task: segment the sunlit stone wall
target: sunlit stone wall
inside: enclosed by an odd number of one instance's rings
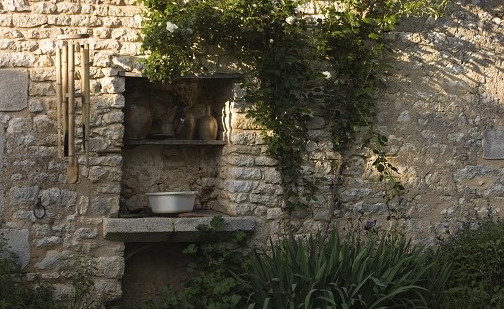
[[[308,209],[295,211],[287,215],[283,208],[279,174],[256,127],[245,116],[248,105],[242,101],[242,90],[236,85],[224,107],[222,118],[227,143],[212,160],[213,186],[212,207],[231,215],[254,215],[258,225],[253,241],[261,244],[269,236],[281,235],[288,229],[301,234],[332,228],[341,228],[376,220],[376,225],[387,229],[394,223],[402,224],[417,240],[432,244],[434,237],[454,228],[473,209],[484,213],[489,206],[500,212],[504,191],[504,123],[502,119],[504,98],[504,7],[500,0],[456,1],[445,18],[410,20],[388,36],[395,50],[390,59],[391,66],[378,99],[377,129],[389,138],[388,158],[398,169],[407,193],[385,204],[383,186],[372,166],[373,154],[356,146],[340,155],[332,152],[326,123],[317,112],[310,125],[311,141],[306,166],[326,178],[319,186],[318,198]],[[0,5],[0,161],[2,168],[0,183],[0,231],[19,258],[29,279],[39,276],[56,287],[57,295],[63,295],[72,289],[63,274],[64,266],[84,260],[93,262],[97,268],[94,275],[96,293],[106,301],[120,297],[124,265],[124,243],[104,240],[102,230],[102,218],[118,216],[124,160],[122,155],[126,82],[121,72],[140,72],[136,60],[140,55],[140,8],[135,1],[107,1],[47,2],[2,0]],[[92,106],[91,117],[90,165],[86,168],[79,141],[80,179],[77,184],[66,184],[67,161],[57,156],[54,75],[55,36],[66,33],[90,33],[91,65]],[[406,220],[387,220],[388,209],[396,209]],[[37,204],[46,208],[45,218],[37,219],[32,212]],[[317,14],[316,6],[307,6],[307,13]],[[341,175],[333,169],[342,162]],[[78,142],[82,132],[78,130]]]
[[[122,158],[120,154],[123,132],[124,78],[117,76],[119,71],[134,70],[134,60],[140,50],[139,15],[141,10],[134,1],[7,1],[0,1],[0,156],[2,171],[0,182],[0,234],[7,239],[9,247],[19,256],[28,280],[39,277],[46,282],[54,284],[56,298],[71,293],[71,286],[63,271],[77,271],[81,262],[95,264],[94,281],[96,293],[105,301],[121,296],[121,279],[124,270],[123,243],[104,241],[102,234],[102,218],[116,215],[119,209],[119,200]],[[90,164],[86,167],[82,147],[81,110],[77,108],[77,154],[80,164],[80,178],[77,184],[67,184],[67,161],[57,155],[57,139],[55,81],[55,47],[62,42],[56,39],[58,34],[87,33],[91,38],[77,42],[89,44],[91,52],[91,109]],[[37,205],[37,215],[40,219],[35,218],[34,210]],[[44,216],[42,206],[46,211]]]

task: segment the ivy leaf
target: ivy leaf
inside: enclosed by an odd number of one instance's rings
[[[376,168],[380,173],[384,171],[385,169],[384,165],[380,163],[381,164],[377,164],[376,167]]]
[[[380,37],[380,35],[376,33],[371,33],[367,36],[371,39],[374,40],[378,40]]]

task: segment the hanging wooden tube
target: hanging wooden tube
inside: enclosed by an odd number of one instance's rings
[[[56,106],[57,118],[57,150],[58,158],[62,158],[63,155],[62,150],[62,129],[63,131],[62,124],[62,114],[61,116],[62,110],[63,97],[62,82],[62,71],[61,54],[62,50],[58,47],[56,50],[55,68],[56,74],[56,94],[57,102]]]
[[[90,105],[89,84],[89,52],[88,45],[81,45],[74,43],[74,40],[89,38],[89,34],[63,34],[57,36],[57,39],[62,40],[61,47],[56,49],[56,85],[58,133],[58,154],[61,158],[61,135],[63,135],[63,156],[68,157],[67,176],[67,182],[71,184],[76,183],[79,177],[79,168],[75,145],[76,128],[75,127],[76,103],[75,99],[77,96],[82,98],[83,143],[86,150],[86,164],[88,164],[89,116]],[[81,53],[81,94],[75,94],[75,52]]]
[[[84,43],[81,47],[81,80],[82,102],[82,107],[83,139],[85,154],[86,167],[89,167],[89,148],[90,126],[90,79],[89,72],[90,68],[89,57],[89,45]]]
[[[63,42],[62,49],[62,65],[61,69],[62,93],[63,98],[62,103],[61,113],[62,117],[62,126],[64,135],[63,138],[63,153],[65,157],[68,157],[68,97],[68,46],[66,42]]]
[[[68,116],[68,156],[67,179],[68,183],[72,184],[78,182],[79,170],[75,153],[75,46],[73,43],[68,46]]]

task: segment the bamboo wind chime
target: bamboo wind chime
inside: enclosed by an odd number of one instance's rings
[[[76,98],[81,97],[82,125],[82,143],[85,153],[86,166],[89,166],[90,103],[90,80],[89,44],[77,44],[72,40],[88,38],[88,34],[79,34],[75,35],[63,35],[56,37],[63,42],[56,50],[56,59],[55,63],[56,77],[57,114],[58,144],[58,155],[61,159],[63,156],[68,158],[67,175],[67,182],[71,184],[76,183],[79,177],[79,170],[75,139],[76,133]],[[80,53],[80,93],[76,93],[75,80],[76,82],[75,56],[76,53]]]

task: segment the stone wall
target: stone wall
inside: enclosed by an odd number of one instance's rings
[[[404,223],[419,238],[430,244],[436,235],[443,235],[447,229],[453,231],[469,212],[475,210],[482,214],[491,206],[494,212],[502,212],[503,187],[502,168],[504,163],[502,153],[503,108],[504,100],[504,4],[499,1],[457,1],[448,16],[439,20],[413,20],[395,33],[389,34],[395,49],[386,83],[386,88],[380,93],[378,121],[379,129],[389,137],[389,159],[399,168],[401,180],[406,185],[407,193],[392,205],[411,218]],[[347,169],[345,185],[341,193],[343,198],[343,210],[353,210],[354,217],[358,210],[363,210],[375,217],[383,213],[384,209],[376,190],[369,191],[376,177],[369,169],[370,161],[357,156],[348,159],[355,163]],[[381,220],[384,227],[391,223]]]
[[[57,287],[58,296],[72,289],[62,272],[65,265],[82,260],[91,261],[96,265],[95,289],[106,301],[120,297],[124,267],[124,243],[105,240],[102,235],[102,218],[117,216],[122,191],[123,169],[139,158],[139,153],[123,153],[124,114],[126,78],[118,72],[140,72],[135,59],[140,56],[140,8],[132,1],[106,1],[50,2],[1,0],[0,5],[0,119],[0,161],[2,168],[0,183],[0,231],[20,258],[29,279],[38,275]],[[501,118],[504,99],[504,8],[499,0],[461,0],[454,4],[448,16],[438,20],[426,19],[411,20],[389,36],[395,49],[385,87],[379,95],[377,126],[389,138],[388,159],[399,168],[407,193],[389,204],[409,218],[401,221],[417,240],[431,243],[435,236],[455,227],[457,222],[472,208],[483,211],[490,205],[499,211],[504,192],[504,122]],[[287,217],[283,210],[279,175],[255,126],[244,116],[248,106],[241,98],[241,90],[237,85],[222,109],[226,143],[212,161],[213,207],[232,215],[255,215],[258,225],[254,240],[260,244],[268,236],[282,234],[286,227],[298,233],[307,233],[322,229],[347,226],[349,219],[359,218],[375,220],[387,229],[394,220],[388,220],[382,185],[371,165],[373,154],[356,147],[340,155],[331,152],[326,123],[317,115],[310,124],[311,141],[306,164],[328,179],[320,184],[319,199],[306,210],[295,211]],[[91,155],[89,168],[85,164],[80,143],[78,152],[81,176],[78,184],[66,184],[66,160],[57,156],[54,79],[54,62],[56,35],[65,33],[89,33],[92,67]],[[341,185],[334,191],[333,184],[339,181],[332,168],[342,162]],[[33,212],[38,203],[46,209],[45,217],[37,219]],[[157,149],[159,157],[175,155],[170,151]],[[82,136],[78,129],[78,142]]]
[[[120,280],[124,267],[122,243],[105,241],[102,236],[102,218],[116,215],[118,211],[122,160],[120,153],[110,151],[120,149],[123,132],[124,78],[117,76],[118,71],[132,71],[140,47],[139,20],[140,9],[134,1],[6,1],[0,1],[0,115],[1,122],[0,138],[2,170],[0,202],[0,230],[13,250],[21,256],[28,279],[38,276],[49,283],[55,284],[57,297],[71,292],[69,281],[63,274],[64,266],[78,263],[82,260],[96,265],[95,289],[106,300],[121,296]],[[91,115],[90,166],[85,167],[81,143],[82,131],[78,130],[78,155],[80,162],[80,181],[76,184],[66,184],[66,159],[57,157],[55,78],[54,61],[57,34],[88,33],[91,52],[91,94],[92,108]],[[38,202],[47,210],[42,219],[35,218],[33,211]],[[78,109],[77,125],[80,129],[80,109]]]
[[[297,211],[287,217],[282,210],[279,187],[279,177],[274,168],[274,163],[265,156],[265,148],[253,127],[241,116],[245,109],[239,101],[235,102],[234,134],[225,156],[226,172],[222,187],[228,189],[226,196],[236,213],[256,215],[262,224],[261,235],[283,234],[285,226],[301,234],[334,227],[341,229],[376,221],[376,227],[389,229],[393,226],[406,229],[417,241],[432,244],[436,238],[456,229],[461,221],[475,211],[484,215],[490,208],[493,213],[501,213],[503,194],[503,140],[504,64],[504,5],[499,1],[455,1],[447,16],[439,19],[412,19],[387,36],[395,50],[389,59],[391,67],[386,76],[384,89],[378,95],[377,129],[390,139],[386,158],[400,170],[399,178],[406,188],[405,194],[386,203],[384,184],[378,181],[378,175],[372,164],[376,157],[372,152],[357,145],[339,156],[330,151],[327,128],[321,117],[313,117],[310,133],[315,140],[308,145],[309,152],[307,164],[328,178],[320,185],[319,200],[311,203],[310,209]],[[333,168],[342,162],[341,186],[333,192],[331,184],[339,182]]]

